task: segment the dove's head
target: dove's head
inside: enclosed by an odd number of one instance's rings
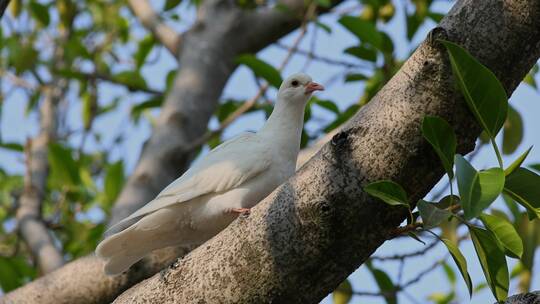
[[[279,89],[278,94],[278,99],[285,100],[290,103],[301,103],[305,104],[309,99],[314,91],[320,90],[324,90],[324,87],[321,85],[312,81],[312,79],[309,75],[302,73],[297,73],[292,75],[285,79]]]

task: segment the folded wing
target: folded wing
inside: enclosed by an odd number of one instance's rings
[[[205,156],[181,176],[169,185],[153,200],[109,229],[112,230],[132,220],[177,203],[185,202],[202,195],[223,192],[238,187],[263,172],[271,166],[272,159],[264,142],[254,133],[245,132],[221,144]]]

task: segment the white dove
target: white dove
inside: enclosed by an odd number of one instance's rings
[[[122,231],[112,235],[101,242],[96,249],[96,255],[106,261],[104,269],[107,274],[112,275],[120,274],[153,250],[170,246],[202,244],[230,224],[239,214],[247,212],[288,178],[294,174],[303,124],[305,107],[312,93],[318,90],[324,90],[323,86],[313,82],[309,75],[298,73],[287,78],[280,86],[274,110],[260,131],[256,133],[246,132],[226,141],[211,151],[192,167],[158,194],[156,198],[110,229],[125,226],[130,222],[137,221]]]

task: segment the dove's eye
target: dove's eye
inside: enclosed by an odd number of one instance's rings
[[[291,83],[291,84],[293,87],[297,87],[299,85],[299,81],[295,80],[294,79]]]

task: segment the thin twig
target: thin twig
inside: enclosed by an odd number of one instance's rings
[[[337,65],[343,66],[347,68],[371,68],[367,65],[353,63],[336,59],[326,57],[319,55],[315,53],[311,50],[307,51],[308,50],[297,49],[296,52],[297,54],[305,56],[313,60],[317,61],[334,66]],[[280,48],[289,50],[291,47],[279,42],[274,45]]]
[[[405,283],[401,285],[397,285],[392,289],[378,292],[360,291],[353,291],[353,294],[359,296],[374,296],[378,297],[383,296],[381,297],[395,296],[399,292],[414,284],[418,283],[424,276],[438,268],[437,266],[447,260],[447,255],[443,259],[438,260],[429,267],[426,268],[420,272],[413,278],[409,280]]]
[[[371,257],[372,260],[382,261],[393,260],[402,260],[413,257],[419,256],[424,254],[428,251],[434,248],[439,242],[440,241],[436,240],[435,241],[427,245],[423,248],[420,250],[408,253],[402,254],[397,254],[389,256],[384,256],[380,257],[376,256]]]
[[[162,21],[160,16],[154,11],[148,0],[128,0],[128,3],[134,15],[139,19],[143,26],[151,32],[175,58],[177,57],[180,49],[181,35]]]
[[[35,85],[20,77],[5,70],[1,69],[0,70],[0,76],[2,76],[6,78],[12,82],[15,85],[26,89],[35,91],[41,89],[40,87]]]

